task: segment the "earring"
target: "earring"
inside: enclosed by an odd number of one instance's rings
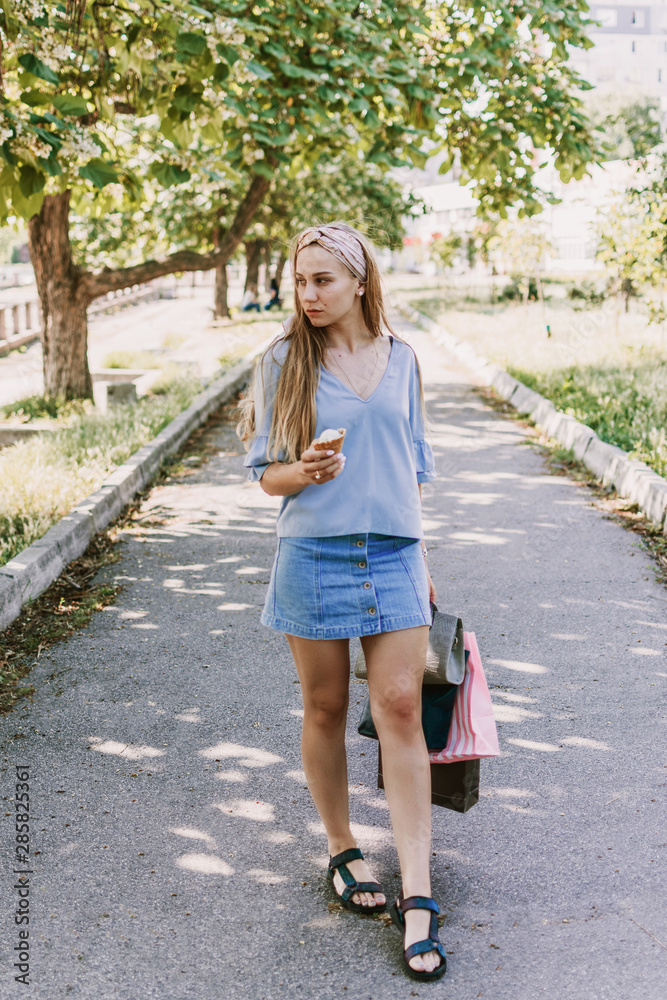
[[[358,291],[358,295],[361,296],[364,294],[363,291],[363,289],[359,289]]]

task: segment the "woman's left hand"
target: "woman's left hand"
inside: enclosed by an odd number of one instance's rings
[[[427,578],[429,590],[429,602],[435,603],[437,597],[437,593],[429,572],[428,567],[426,567]]]

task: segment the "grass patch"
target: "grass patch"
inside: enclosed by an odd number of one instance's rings
[[[91,403],[81,400],[73,400],[67,401],[47,398],[35,395],[0,407],[0,412],[3,418],[26,423],[36,419],[67,419],[72,416],[82,414],[90,409]]]
[[[667,475],[667,359],[658,355],[652,359],[621,366],[598,367],[594,366],[572,367],[562,370],[535,373],[508,366],[508,372],[549,399],[560,409],[591,427],[602,440],[616,445],[631,453],[633,457],[643,460],[662,476]]]
[[[162,345],[165,350],[176,350],[182,346],[187,340],[187,336],[179,332],[171,331],[163,337]]]
[[[162,367],[162,361],[152,352],[144,351],[117,350],[106,355],[102,363],[102,368],[113,369],[154,369]]]
[[[92,411],[69,416],[65,424],[50,434],[36,437],[0,451],[0,566],[4,564],[42,535],[77,503],[98,488],[105,478],[134,452],[153,438],[190,403],[201,389],[200,379],[180,375],[132,405],[111,410],[106,416]]]
[[[661,527],[655,525],[644,515],[636,503],[620,496],[612,487],[601,484],[583,463],[575,457],[573,452],[545,437],[533,424],[523,417],[490,386],[476,387],[476,394],[490,407],[507,418],[524,426],[527,444],[538,449],[553,474],[569,477],[590,491],[593,506],[628,530],[640,536],[640,545],[653,557],[657,581],[667,586],[667,537]]]

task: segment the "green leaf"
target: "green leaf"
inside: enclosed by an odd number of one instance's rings
[[[273,56],[282,62],[286,57],[286,51],[273,42],[268,42],[262,46],[264,51]]]
[[[272,78],[274,74],[268,68],[259,63],[254,60],[250,60],[247,64],[246,68],[260,79],[265,80]]]
[[[41,161],[41,163],[48,175],[53,177],[62,174],[62,168],[57,158],[58,157],[52,153],[50,157]]]
[[[200,55],[207,47],[207,41],[205,36],[201,34],[193,32],[182,32],[176,38],[175,43],[177,51],[188,55],[195,56]]]
[[[66,94],[58,95],[53,98],[53,104],[61,114],[69,116],[81,116],[87,113],[88,110],[86,101],[82,98],[77,96]]]
[[[29,198],[43,190],[46,180],[45,174],[37,170],[31,165],[25,164],[20,168],[19,187],[21,193],[25,198]]]
[[[232,67],[236,61],[238,61],[240,53],[233,47],[221,42],[216,44],[216,50],[229,66]]]
[[[182,85],[176,88],[172,105],[179,110],[188,114],[196,108],[203,95],[202,90],[194,90],[186,85]]]
[[[269,164],[261,160],[254,163],[252,169],[255,174],[259,174],[264,177],[270,179],[274,178],[275,171]]]
[[[151,167],[151,174],[161,183],[163,187],[169,187],[184,183],[191,178],[190,172],[186,169],[182,169],[172,164],[165,162],[156,162]]]
[[[49,112],[46,112],[42,114],[31,114],[29,119],[31,124],[39,125],[47,122],[53,125],[57,128],[61,130],[68,127],[61,119]]]
[[[54,149],[59,150],[62,144],[61,140],[48,131],[40,127],[35,127],[34,132],[46,143],[52,146]]]
[[[127,42],[128,48],[135,42],[141,31],[141,23],[135,23],[130,29],[127,34]]]
[[[44,63],[32,53],[25,53],[18,57],[18,62],[26,71],[39,78],[53,84],[58,84],[60,81],[58,76]]]
[[[107,184],[114,183],[119,180],[117,172],[113,165],[108,163],[97,156],[80,168],[78,172],[80,176],[92,182],[94,186],[100,189],[104,188]]]
[[[21,102],[31,107],[36,107],[42,105],[47,105],[52,103],[52,96],[41,91],[37,90],[28,90],[22,92],[20,96]]]
[[[280,68],[283,73],[290,78],[303,78],[316,81],[320,81],[320,75],[314,71],[285,62],[281,64]]]

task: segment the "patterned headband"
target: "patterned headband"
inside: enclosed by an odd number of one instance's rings
[[[324,226],[319,228],[313,227],[306,230],[298,237],[296,255],[306,246],[317,243],[344,263],[360,281],[366,281],[367,273],[366,259],[362,244],[355,235],[345,230],[330,226]]]

